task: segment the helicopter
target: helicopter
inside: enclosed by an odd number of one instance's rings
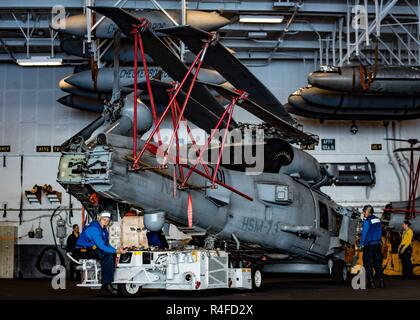
[[[63,143],[57,181],[72,195],[80,201],[92,217],[105,209],[122,216],[133,207],[142,211],[145,217],[163,212],[167,220],[190,231],[202,231],[205,237],[215,237],[233,244],[232,263],[250,265],[254,269],[261,268],[265,272],[318,273],[331,274],[336,282],[345,283],[353,257],[360,214],[357,210],[341,207],[319,189],[323,186],[332,184],[334,179],[327,167],[322,165],[311,155],[292,144],[304,146],[318,143],[317,136],[302,131],[280,102],[254,75],[221,44],[217,32],[208,32],[187,25],[151,30],[146,19],[140,19],[119,8],[92,7],[92,9],[114,21],[127,37],[134,35],[136,45],[150,57],[175,81],[173,85],[149,78],[143,88],[137,88],[137,80],[133,93],[122,99],[113,99],[107,103],[101,116]],[[163,33],[182,41],[196,57],[190,69],[156,36],[155,32]],[[224,86],[196,80],[203,62],[220,73],[232,86]],[[260,125],[237,123],[233,117],[234,107],[241,107],[265,122]],[[198,144],[188,125],[189,121],[208,135]],[[147,106],[136,94],[141,89],[149,93],[151,102]],[[212,96],[214,90],[230,101],[225,108]],[[165,137],[161,131],[163,123],[171,123],[172,116],[173,131]],[[154,104],[156,100],[167,103],[165,110],[157,115]],[[181,144],[179,131],[181,126],[185,127],[187,143]],[[147,61],[143,60],[143,66],[147,68]]]

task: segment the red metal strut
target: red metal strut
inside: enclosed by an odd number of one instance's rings
[[[248,96],[247,92],[241,91],[241,95],[240,96],[233,99],[231,104],[230,105],[229,115],[221,145],[221,147],[216,165],[216,167],[213,178],[212,183],[214,185],[219,168],[222,156],[225,143],[228,131],[232,118],[233,113],[233,109],[237,101],[240,100],[246,99]]]
[[[137,80],[138,82],[137,76],[137,72],[138,68],[137,64],[138,54],[137,50],[138,46],[138,39],[137,35],[139,32],[138,28],[142,25],[136,26],[132,28],[131,33],[134,37],[134,100],[133,104],[134,112],[133,110],[134,115],[133,124],[133,157],[136,158],[137,154]]]
[[[216,169],[214,173],[213,177],[211,177],[212,184],[214,185],[215,180],[220,163],[222,152],[223,154],[223,148],[227,133],[231,120],[233,112],[233,109],[238,100],[246,98],[247,94],[244,92],[239,90],[236,92],[240,92],[241,96],[234,97],[226,108],[222,116],[219,120],[214,129],[212,129],[211,133],[205,145],[201,148],[200,153],[195,163],[191,168],[181,186],[185,186],[193,171],[201,160],[204,154],[211,142],[217,130],[220,126],[227,114],[228,116],[228,121],[223,139],[221,149],[219,152],[218,160],[216,165]]]
[[[216,35],[214,33],[211,39],[203,43],[203,47],[197,55],[180,83],[174,87],[174,92],[170,92],[170,100],[164,111],[157,121],[157,118],[152,89],[145,56],[143,44],[141,36],[141,31],[149,27],[149,22],[145,19],[139,19],[141,23],[133,26],[131,33],[134,37],[134,106],[133,159],[132,170],[139,170],[138,165],[146,150],[156,155],[158,147],[150,143],[155,134],[158,133],[159,146],[162,144],[159,132],[159,128],[163,120],[169,111],[172,110],[172,119],[174,127],[174,131],[171,136],[168,146],[164,153],[163,165],[167,164],[170,149],[175,138],[177,143],[174,167],[178,165],[182,183],[180,187],[185,188],[186,183],[193,172],[212,181],[213,188],[217,184],[253,202],[252,198],[230,186],[216,179],[217,174],[220,165],[221,157],[227,134],[232,118],[233,109],[237,101],[248,97],[245,92],[237,90],[240,96],[234,97],[219,120],[209,139],[203,149],[201,149],[199,157],[193,167],[180,163],[179,150],[179,142],[178,131],[181,121],[185,121],[184,114],[193,89],[206,54],[207,50]],[[137,74],[138,66],[137,62],[138,48],[140,48],[148,92],[151,102],[153,118],[155,126],[146,141],[139,154],[137,154]],[[204,152],[226,115],[228,115],[226,128],[214,175],[210,175],[208,168],[201,160]],[[195,67],[195,71],[187,92],[182,108],[179,107],[176,98],[188,79]],[[190,129],[188,125],[186,125],[188,133],[197,152],[198,148]],[[206,172],[202,172],[196,169],[196,167],[200,161]],[[189,169],[187,177],[183,179],[183,171],[181,167]],[[174,183],[176,182],[175,171],[174,172]]]
[[[164,156],[163,164],[167,164],[167,159],[168,151],[171,147],[176,133],[177,133],[178,129],[186,108],[194,86],[195,84],[200,70],[205,56],[205,54],[209,46],[209,42],[206,42],[204,45],[202,50],[199,55],[200,57],[192,80],[190,85],[183,105],[181,110],[179,114],[178,120],[174,129],[174,131],[169,141],[168,148],[165,153],[165,158]]]
[[[410,180],[409,201],[409,209],[411,212],[407,214],[407,218],[409,219],[415,217],[416,209],[416,198],[417,190],[419,182],[420,170],[420,157],[418,161],[416,170],[414,170],[414,163],[413,165],[414,159],[413,150],[411,150],[411,159],[412,163],[410,165]]]
[[[169,102],[163,113],[157,123],[151,134],[146,141],[146,142],[142,149],[135,159],[133,164],[133,168],[136,168],[138,163],[146,150],[146,147],[149,143],[161,124],[164,118],[170,109],[173,102],[176,98],[192,71],[194,67],[201,55],[203,51],[203,48],[198,55],[196,57],[192,65],[188,70],[186,74],[182,80],[181,83],[176,90],[174,95],[170,101]]]
[[[182,121],[184,121],[188,135],[191,140],[196,153],[199,153],[199,149],[196,142],[188,125],[184,116],[182,117]],[[176,100],[175,100],[173,104],[174,105],[175,113],[180,112],[180,108]],[[200,164],[201,164],[206,172],[206,174],[210,176],[210,173],[208,167],[205,163],[201,162]],[[170,90],[169,92],[169,98],[173,97],[172,96],[172,92]],[[180,177],[182,181],[184,180],[183,173],[180,176]]]
[[[253,198],[225,183],[217,179],[216,179],[215,183],[237,194],[250,201],[253,201]],[[208,175],[201,171],[191,167],[186,164],[184,164],[180,163],[179,165],[194,172],[203,177],[209,179],[207,180],[212,180],[212,176]],[[156,145],[150,144],[145,148],[154,155],[157,155],[157,151],[158,147]]]
[[[146,81],[148,92],[150,99],[153,119],[156,126],[157,120],[156,110],[148,69],[148,67],[145,55],[143,43],[140,30],[144,30],[149,27],[150,23],[148,20],[143,18],[144,19],[139,19],[140,23],[132,26],[131,34],[133,35],[134,39],[134,105],[133,134],[133,157],[136,158],[137,156],[137,106],[138,91],[137,89],[138,75],[138,48],[140,48],[142,62],[144,69]],[[159,145],[162,143],[159,130],[157,130],[158,139]],[[151,136],[153,137],[155,133]]]

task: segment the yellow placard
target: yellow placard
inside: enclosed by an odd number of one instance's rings
[[[198,261],[198,252],[194,250],[193,252],[192,250],[192,255],[194,259],[194,261]]]

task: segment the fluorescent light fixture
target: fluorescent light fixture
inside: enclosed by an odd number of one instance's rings
[[[255,39],[263,39],[267,38],[268,35],[267,32],[248,32],[248,38]]]
[[[244,23],[280,23],[284,20],[284,16],[264,15],[240,15],[239,22]]]
[[[16,61],[18,65],[23,66],[58,66],[63,64],[62,58],[54,58],[47,56],[32,56],[34,57],[23,59],[17,59]]]

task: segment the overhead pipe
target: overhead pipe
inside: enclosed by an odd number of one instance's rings
[[[399,201],[403,200],[402,188],[401,186],[402,182],[401,181],[402,179],[398,170],[397,171],[397,166],[396,161],[392,154],[393,152],[392,147],[392,143],[390,140],[386,140],[387,146],[387,153],[389,160],[390,165],[392,166],[397,177],[399,188],[400,197],[399,195]],[[389,122],[386,122],[385,124],[384,122],[386,139],[390,139],[389,128]]]
[[[263,67],[269,65],[271,62],[280,45],[283,41],[286,35],[289,31],[289,29],[291,25],[295,20],[295,16],[296,16],[299,10],[299,9],[302,5],[302,1],[301,1],[297,4],[296,4],[293,12],[292,15],[287,22],[285,27],[282,32],[282,33],[277,40],[274,47],[270,52],[268,57],[267,62],[260,64],[249,64],[246,66],[251,67]],[[260,42],[271,42],[262,40],[258,41],[259,40],[255,40],[253,41]]]
[[[410,172],[409,165],[409,160],[404,153],[405,152],[402,152],[400,153],[403,159],[402,164],[403,170],[407,177],[409,177],[409,170]],[[402,139],[401,129],[402,127],[400,123],[398,126],[398,134],[397,138],[400,139]],[[399,147],[402,147],[401,142],[399,142]]]
[[[343,54],[342,42],[343,42],[342,36],[343,30],[343,25],[344,19],[342,16],[339,20],[339,61],[338,66],[342,66]]]
[[[334,24],[334,29],[332,35],[332,65],[335,66],[336,64],[336,35],[337,23]]]
[[[187,23],[187,7],[186,0],[181,0],[181,25],[186,25]],[[183,62],[185,62],[185,45],[181,40],[180,45],[180,52],[179,50],[180,56],[180,60]]]
[[[347,0],[347,4],[346,21],[346,29],[347,47],[347,51],[345,56],[347,57],[347,64],[350,64],[350,59],[349,61],[350,54],[348,54],[350,51],[351,50],[350,45],[350,20],[351,16],[350,11],[350,5],[349,0]],[[341,60],[340,62],[341,66],[343,64],[343,60]],[[343,59],[342,57],[341,59]]]
[[[400,173],[403,180],[403,183],[401,188],[402,200],[405,200],[407,197],[407,187],[408,183],[407,178],[404,174],[403,166],[402,164],[403,160],[399,152],[391,152],[394,156],[398,163],[398,170]],[[397,142],[395,139],[397,138],[396,133],[395,123],[393,120],[392,125],[392,138],[395,140],[392,140],[393,144],[393,150],[397,149]]]
[[[355,26],[355,54],[358,58],[359,56],[359,25],[358,21],[356,21]],[[355,0],[355,8],[358,8],[359,6],[359,0]],[[356,9],[355,12],[355,17],[357,17],[358,13]]]
[[[378,0],[374,0],[375,8],[375,15],[376,33],[376,37],[380,37],[380,20],[379,7]]]
[[[301,2],[298,3],[300,4],[296,4],[292,15],[288,21],[282,33],[278,39],[276,46],[273,49],[270,53],[270,55],[268,59],[268,63],[270,63],[272,59],[273,56],[278,49],[280,45],[283,41],[285,37],[288,32],[290,27],[294,20],[297,13],[298,13],[299,9],[301,6]]]
[[[366,29],[367,31],[368,27],[368,0],[364,0],[365,12],[366,10],[365,18],[365,22],[364,20]],[[366,34],[366,46],[369,46],[370,44],[369,38],[369,34],[368,32],[364,33]]]

